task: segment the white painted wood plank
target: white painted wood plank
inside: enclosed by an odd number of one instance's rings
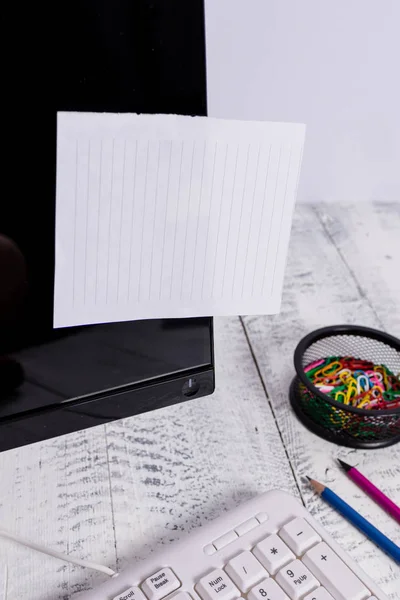
[[[212,396],[107,425],[108,449],[110,459],[114,513],[119,566],[123,567],[127,561],[139,560],[162,544],[178,539],[185,533],[260,492],[277,486],[295,495],[297,490],[269,404],[266,398],[240,322],[238,318],[215,319],[215,341],[217,390]]]
[[[337,467],[335,459],[338,455],[349,462],[359,463],[363,470],[396,501],[400,501],[400,446],[374,451],[355,451],[343,448],[322,440],[307,430],[295,417],[290,407],[288,396],[289,384],[294,374],[293,351],[302,336],[320,326],[339,323],[357,323],[379,328],[380,322],[369,300],[359,292],[359,286],[351,275],[347,265],[331,242],[314,209],[308,206],[300,206],[294,219],[281,314],[271,317],[245,317],[246,327],[272,403],[280,430],[308,507],[314,515],[371,576],[377,581],[391,598],[397,598],[400,585],[400,571],[395,564],[314,495],[301,478],[306,475],[314,476],[327,483],[384,531],[400,542],[400,530],[392,520],[360,491]],[[357,251],[362,258],[362,247]],[[386,244],[393,246],[393,239]],[[391,316],[397,321],[398,314]],[[386,236],[396,235],[393,231]],[[379,283],[379,275],[375,275]]]
[[[8,595],[7,588],[8,590],[8,569],[7,565],[0,563],[0,600],[6,600],[6,596]]]
[[[332,242],[349,268],[351,274],[357,282],[361,293],[372,307],[382,328],[396,336],[400,336],[400,204],[370,203],[349,205],[321,204],[315,206],[316,211]]]
[[[86,432],[80,432],[26,447],[0,453],[1,486],[0,491],[0,525],[26,538],[59,551],[112,566],[115,562],[114,532],[113,531],[104,425]],[[92,587],[105,578],[102,574],[64,563],[0,538],[0,587],[4,576],[3,567],[7,562],[9,570],[8,598],[22,600],[64,600],[74,593]]]

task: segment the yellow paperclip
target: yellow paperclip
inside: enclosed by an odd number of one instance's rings
[[[336,401],[340,402],[345,403],[346,399],[346,394],[342,391],[340,391],[335,394],[335,401]]]
[[[351,384],[350,385],[346,393],[345,401],[343,402],[347,405],[350,404],[351,397],[357,394],[357,385]]]
[[[351,371],[349,369],[345,368],[344,368],[337,373],[337,374],[340,378],[343,374],[343,376],[351,375]]]
[[[344,382],[348,387],[348,388],[353,387],[357,390],[357,381],[354,377],[350,376],[349,377],[348,376]]]
[[[376,385],[374,385],[369,391],[371,396],[374,398],[376,398],[382,395],[382,391],[380,387]],[[373,393],[376,392],[378,393]]]
[[[323,374],[327,376],[332,376],[342,369],[342,365],[339,361],[335,361],[325,366],[321,369]],[[335,368],[332,368],[336,365],[339,365]]]
[[[374,368],[374,369],[376,372],[381,373],[383,377],[384,383],[386,387],[387,388],[389,384],[387,376],[386,370],[379,366],[379,365]]]
[[[370,402],[371,398],[371,394],[369,392],[357,406],[357,408],[363,408],[364,406]]]
[[[340,363],[337,361],[335,361],[331,363],[322,367],[317,371],[315,372],[314,377],[314,382],[316,378],[323,378],[325,377],[334,375],[336,372],[340,370]],[[335,365],[339,365],[339,367],[338,367],[332,371],[329,370]]]
[[[348,370],[343,369],[339,374],[339,377],[342,382],[342,383],[346,383],[348,379],[352,377],[351,372]]]

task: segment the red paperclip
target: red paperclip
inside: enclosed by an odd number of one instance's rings
[[[346,365],[346,366],[354,371],[359,369],[361,370],[370,369],[374,367],[373,363],[366,361],[355,359],[350,359]]]
[[[400,408],[400,400],[398,401],[387,402],[384,404],[384,408],[387,409],[393,409]]]

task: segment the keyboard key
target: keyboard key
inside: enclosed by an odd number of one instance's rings
[[[255,556],[268,571],[269,573],[273,575],[286,564],[295,558],[295,556],[282,540],[275,534],[270,536],[255,546],[255,547],[252,551]]]
[[[226,565],[225,570],[229,576],[241,591],[245,592],[261,580],[269,576],[268,574],[257,559],[254,556],[251,552],[245,551],[230,561]]]
[[[213,544],[208,544],[203,548],[203,552],[207,555],[210,556],[214,554],[217,551]]]
[[[322,587],[319,587],[313,592],[305,597],[304,600],[334,600],[332,596],[328,593],[326,589]]]
[[[294,553],[298,556],[300,556],[314,545],[322,540],[320,537],[310,525],[302,518],[297,518],[291,521],[280,530],[279,535]]]
[[[304,564],[309,568],[336,600],[365,600],[369,598],[370,594],[366,587],[341,559],[337,556],[324,541],[310,550],[304,555],[303,560]]]
[[[213,541],[213,544],[217,550],[219,550],[223,548],[237,539],[237,535],[235,531],[230,531]]]
[[[131,587],[120,594],[116,596],[115,596],[113,600],[146,600],[146,598],[142,591],[137,587],[133,586]]]
[[[235,532],[236,532],[238,536],[242,536],[259,525],[259,523],[256,518],[251,518],[246,521],[235,528]]]
[[[266,513],[262,512],[260,513],[258,513],[255,518],[256,518],[259,523],[261,524],[267,521],[268,520],[268,516]]]
[[[287,596],[282,589],[274,580],[270,579],[266,579],[261,582],[250,591],[248,595],[248,600],[289,600]]]
[[[307,594],[319,586],[319,583],[308,569],[304,565],[300,560],[295,560],[284,567],[276,576],[276,580],[286,592],[292,600],[299,600]]]
[[[146,579],[142,585],[142,590],[149,600],[159,600],[163,598],[180,587],[181,583],[177,578],[170,568],[166,568],[160,570],[150,577]]]
[[[196,591],[203,600],[235,600],[240,597],[240,592],[233,583],[225,572],[220,569],[216,569],[207,575],[208,576],[203,577],[195,587]]]

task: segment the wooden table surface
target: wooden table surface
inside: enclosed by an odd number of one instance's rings
[[[337,469],[336,456],[356,465],[394,500],[400,502],[400,445],[380,450],[358,451],[340,447],[323,440],[306,430],[293,414],[288,401],[288,387],[294,372],[292,361],[294,347],[304,334],[320,326],[341,323],[356,323],[381,329],[400,337],[400,204],[298,205],[294,221],[280,315],[215,319],[217,389],[215,395],[0,454],[0,526],[58,550],[120,569],[129,561],[140,561],[161,544],[167,544],[258,493],[277,487],[296,495],[362,567],[377,582],[391,599],[400,598],[400,568],[314,495],[302,478],[307,474],[322,479],[400,544],[400,528]],[[9,572],[8,600],[65,600],[103,581],[102,574],[69,565],[0,538],[0,583],[7,563]],[[0,584],[0,600],[5,598]]]

